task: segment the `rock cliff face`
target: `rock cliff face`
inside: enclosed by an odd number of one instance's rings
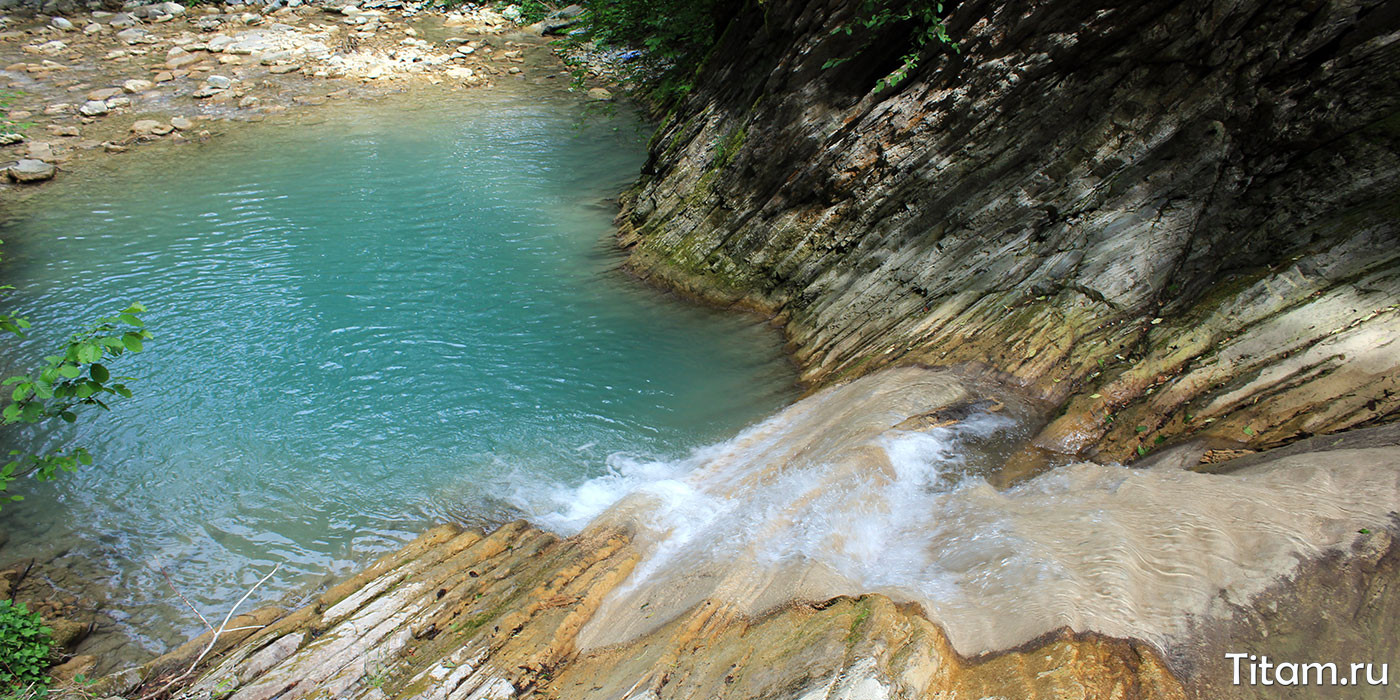
[[[1029,385],[1063,409],[1040,437],[1040,447],[1124,460],[1184,434],[1255,448],[1395,417],[1400,398],[1400,94],[1400,7],[1375,0],[1284,3],[1068,0],[956,3],[946,23],[961,49],[931,57],[891,90],[871,91],[897,65],[907,26],[872,37],[838,33],[859,3],[777,1],[751,5],[724,34],[690,96],[673,111],[653,141],[643,177],[625,201],[621,239],[638,274],[711,301],[755,307],[779,316],[810,381],[823,382],[893,363],[981,363]]]

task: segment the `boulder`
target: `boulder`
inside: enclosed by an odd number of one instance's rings
[[[54,56],[68,49],[67,45],[64,41],[53,40],[36,46],[36,52],[45,55]]]
[[[230,36],[226,35],[218,35],[211,38],[207,43],[207,47],[208,51],[216,53],[221,52],[237,43],[237,40]]]
[[[62,17],[53,17],[49,24],[60,31],[72,31],[75,29],[75,25],[67,19]]]
[[[190,119],[183,117],[175,117],[170,120],[170,125],[175,129],[183,131],[193,128],[194,124]]]
[[[51,162],[56,158],[50,143],[41,141],[33,141],[28,143],[27,148],[27,155],[29,159]]]
[[[51,164],[36,159],[23,159],[9,167],[6,172],[11,180],[21,183],[34,183],[53,179],[55,172],[55,167]]]
[[[613,99],[613,94],[605,88],[597,87],[588,90],[587,94],[590,99],[598,101],[609,101]]]
[[[111,87],[93,90],[86,94],[87,99],[91,101],[104,101],[123,93],[123,88],[119,87]]]
[[[85,116],[99,116],[107,114],[110,110],[106,102],[97,100],[91,100],[84,103],[79,109],[79,113]]]
[[[177,55],[167,60],[165,64],[166,67],[173,70],[198,63],[202,58],[196,54],[184,53],[186,54]]]
[[[161,126],[167,126],[158,121],[149,119],[143,119],[133,123],[130,129],[133,133],[140,135],[145,135],[154,134]]]
[[[147,31],[136,27],[132,27],[118,32],[116,36],[120,40],[129,45],[142,44],[152,44],[156,42],[156,38]]]
[[[88,675],[97,664],[96,656],[89,655],[78,655],[61,664],[50,669],[49,674],[54,680],[55,684],[60,686],[72,683],[78,675]]]
[[[86,638],[93,626],[67,618],[54,618],[45,621],[46,626],[50,627],[53,646],[57,649],[70,649]]]

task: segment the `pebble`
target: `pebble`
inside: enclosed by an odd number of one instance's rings
[[[138,79],[131,79],[123,82],[122,88],[126,93],[135,94],[149,90],[154,87],[154,83],[150,80]]]
[[[182,130],[187,130],[193,127],[194,123],[190,119],[183,117],[175,117],[170,120],[170,125],[175,129]]]

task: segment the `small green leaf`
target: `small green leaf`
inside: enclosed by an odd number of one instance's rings
[[[1097,399],[1102,398],[1101,394],[1096,393],[1091,395],[1090,396],[1091,399]]]
[[[1255,435],[1255,431],[1249,426],[1245,426],[1243,429],[1244,433],[1251,436]]]
[[[123,334],[122,341],[127,349],[133,352],[142,352],[143,346],[140,335],[134,332]]]
[[[1143,456],[1147,455],[1149,451],[1147,447],[1140,445],[1137,448],[1137,452],[1139,456]]]
[[[1148,427],[1144,425],[1139,425],[1134,429],[1138,433],[1142,433],[1147,431]]]
[[[103,364],[93,364],[89,369],[89,374],[93,380],[100,383],[104,383],[109,380],[110,374]]]
[[[78,345],[77,358],[81,363],[86,364],[94,363],[101,360],[103,353],[101,346],[93,342],[88,341]]]
[[[58,415],[65,421],[71,424],[76,421],[76,415],[71,411],[63,411]]]
[[[72,364],[64,364],[59,366],[58,373],[62,376],[69,379],[74,379],[81,375],[82,371],[80,366]]]

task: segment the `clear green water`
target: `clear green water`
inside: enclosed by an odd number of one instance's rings
[[[8,446],[30,449],[74,443],[91,446],[98,464],[53,485],[25,485],[27,500],[0,513],[10,537],[0,559],[73,551],[64,561],[103,590],[151,648],[197,628],[151,567],[160,566],[206,613],[221,612],[263,573],[282,562],[283,570],[256,599],[271,600],[349,570],[439,520],[490,523],[568,506],[558,499],[620,459],[672,458],[730,435],[794,397],[793,377],[771,332],[749,321],[702,310],[658,294],[621,275],[609,235],[612,197],[634,176],[643,156],[643,132],[628,115],[578,125],[580,104],[570,96],[522,93],[330,108],[319,125],[237,127],[211,144],[123,158],[110,173],[75,178],[17,209],[3,230],[3,281],[18,287],[7,303],[32,318],[35,334],[2,350],[7,370],[24,369],[80,324],[133,301],[145,303],[155,342],[112,369],[136,376],[135,395],[105,414],[89,412],[72,429],[3,433]]]

